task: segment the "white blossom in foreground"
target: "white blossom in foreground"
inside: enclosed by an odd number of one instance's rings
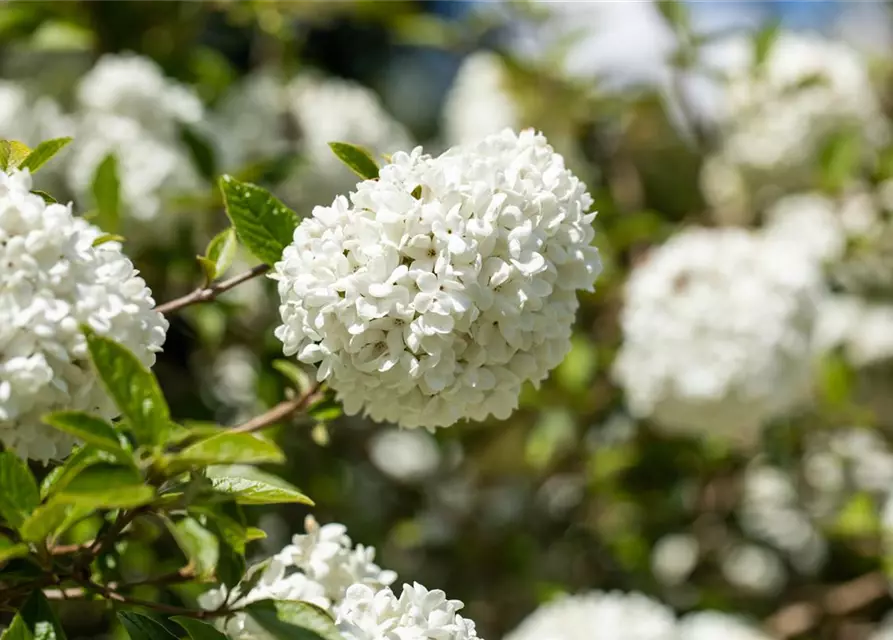
[[[317,379],[328,381],[350,416],[362,411],[377,421],[389,421],[408,427],[441,427],[464,419],[507,418],[516,407],[523,382],[541,382],[568,352],[578,289],[591,290],[601,266],[593,240],[591,197],[542,136],[530,130],[517,134],[507,130],[474,146],[457,147],[436,158],[416,149],[410,154],[397,152],[375,181],[361,182],[349,198],[339,196],[330,207],[318,207],[300,224],[273,275],[279,282],[282,324],[276,331],[286,354],[318,366]]]
[[[277,192],[295,208],[310,210],[313,206],[329,203],[337,194],[346,193],[357,184],[357,176],[334,155],[329,145],[332,141],[349,142],[365,148],[376,154],[385,154],[412,147],[411,137],[404,127],[387,112],[376,94],[362,85],[341,79],[320,77],[312,74],[303,74],[292,80],[286,88],[286,112],[291,118],[299,144],[302,161],[296,175],[285,182]]]
[[[880,104],[869,77],[866,62],[860,54],[843,43],[826,40],[820,36],[782,32],[772,44],[765,59],[757,66],[752,38],[732,38],[707,49],[708,61],[726,75],[726,83],[718,89],[715,117],[721,144],[719,153],[723,162],[738,170],[759,199],[772,195],[766,191],[801,186],[814,176],[816,158],[830,135],[850,128],[865,144],[876,145],[888,139],[888,131],[881,115]],[[718,191],[707,185],[706,196]]]
[[[450,145],[474,143],[488,135],[497,133],[506,128],[517,128],[520,120],[519,107],[510,92],[508,72],[500,56],[494,53],[485,51],[472,54],[465,59],[458,72],[447,96],[443,114],[445,137]]]
[[[521,622],[517,628],[506,636],[506,640],[591,640],[596,637],[602,640],[676,640],[675,630],[676,620],[671,609],[639,593],[604,592],[594,591],[588,593],[561,597],[543,605]]]
[[[474,622],[456,613],[465,606],[460,600],[448,600],[442,590],[428,590],[416,582],[412,586],[405,584],[399,598],[387,587],[377,591],[366,585],[358,584],[350,587],[338,612],[336,622],[343,637],[347,640],[468,640],[477,638]]]
[[[705,611],[691,614],[683,618],[678,625],[678,636],[680,640],[770,640],[772,639],[757,627],[735,616],[713,611]]]
[[[787,246],[741,229],[693,229],[685,230],[654,250],[633,272],[626,286],[626,303],[621,315],[624,340],[613,374],[625,391],[630,410],[638,417],[648,418],[665,431],[721,436],[745,444],[753,442],[765,422],[799,406],[809,395],[814,361],[811,339],[818,301],[822,293],[821,273],[815,262]]]
[[[41,423],[41,416],[53,410],[85,410],[111,418],[118,412],[99,382],[90,363],[81,324],[130,348],[147,367],[152,365],[165,337],[168,322],[155,310],[150,291],[115,241],[92,246],[102,232],[82,219],[73,217],[70,206],[46,204],[41,197],[30,193],[31,179],[27,172],[0,173],[0,443],[21,456],[45,461],[67,455],[74,441],[70,437]]]
[[[319,526],[311,516],[305,520],[306,534],[294,536],[292,543],[271,558],[258,583],[250,592],[238,595],[236,601],[240,607],[263,599],[297,600],[310,602],[327,610],[334,616],[338,611],[349,587],[359,585],[376,590],[390,585],[397,578],[394,572],[380,569],[374,562],[375,548],[359,545],[353,545],[343,525],[336,523]],[[246,638],[264,636],[252,620],[242,614],[227,618],[225,625],[227,633],[234,637]],[[206,609],[212,609],[224,602],[228,594],[227,588],[221,587],[204,593],[199,604]]]
[[[68,160],[67,178],[70,187],[80,201],[89,202],[94,176],[99,165],[111,154],[117,159],[122,202],[127,212],[139,220],[157,220],[168,198],[199,188],[201,184],[187,147],[179,135],[182,125],[197,125],[203,117],[203,106],[192,90],[167,78],[153,60],[133,55],[105,55],[81,80],[77,88],[77,129]]]

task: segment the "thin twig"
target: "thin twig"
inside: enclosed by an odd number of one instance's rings
[[[248,271],[228,279],[213,283],[206,287],[200,287],[186,295],[157,306],[156,310],[163,314],[172,313],[190,305],[206,302],[213,300],[219,295],[249,280],[269,272],[270,266],[265,263],[254,267]]]
[[[864,575],[845,583],[829,588],[816,602],[802,601],[786,605],[770,616],[765,622],[764,627],[778,639],[790,638],[804,633],[816,627],[826,614],[841,616],[857,611],[888,594],[888,583],[882,571],[876,571]]]
[[[68,597],[84,597],[87,592],[93,592],[108,600],[136,606],[142,606],[165,614],[186,616],[200,619],[204,619],[222,616],[232,612],[228,609],[206,610],[198,610],[139,599],[124,595],[94,582],[86,581],[82,583],[85,590],[76,596],[69,590]]]
[[[233,433],[249,433],[260,430],[273,425],[282,420],[306,408],[321,398],[323,394],[318,383],[301,395],[295,398],[283,401],[264,413],[228,430]]]

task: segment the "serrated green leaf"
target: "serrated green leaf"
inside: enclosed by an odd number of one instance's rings
[[[30,154],[31,150],[26,144],[13,140],[0,140],[0,169],[7,170],[17,168],[22,161]]]
[[[232,496],[240,504],[255,505],[285,503],[299,503],[313,505],[313,501],[298,489],[281,478],[246,465],[231,465],[229,466],[212,466],[207,469],[207,475],[215,491]]]
[[[151,501],[155,496],[154,488],[145,484],[139,472],[132,467],[100,463],[87,468],[71,480],[64,489],[55,495],[54,500],[60,503],[67,503],[99,509],[130,508],[143,505]]]
[[[226,640],[226,636],[215,629],[212,625],[195,619],[182,616],[175,616],[170,619],[186,630],[192,640]]]
[[[208,245],[205,256],[199,256],[199,261],[209,282],[223,275],[230,267],[236,255],[237,243],[235,231],[231,226],[213,238]]]
[[[173,457],[172,462],[178,466],[183,466],[242,463],[280,463],[285,460],[285,456],[277,445],[255,434],[223,432],[197,442],[187,447],[181,452]]]
[[[0,452],[0,514],[7,523],[13,527],[18,528],[38,505],[40,501],[37,483],[24,461],[11,452]]]
[[[223,176],[220,180],[220,188],[223,194],[226,210],[240,241],[260,260],[271,265],[280,260],[284,248],[290,244],[299,221],[297,214],[284,205],[266,190],[253,184],[240,182],[229,176]]]
[[[40,590],[34,590],[22,607],[16,614],[11,623],[2,636],[2,640],[66,640],[66,636],[59,621],[46,598]]]
[[[175,523],[168,523],[171,533],[185,556],[194,568],[197,577],[206,578],[213,575],[219,558],[219,543],[215,535],[193,518],[188,517],[182,519]]]
[[[132,640],[176,640],[176,636],[166,630],[164,626],[147,616],[127,611],[121,611],[116,615]]]
[[[69,501],[61,501],[54,498],[48,502],[38,507],[24,523],[20,528],[20,532],[24,540],[32,542],[41,542],[49,537],[56,538],[77,521],[93,512],[94,508],[90,506],[76,504]]]
[[[123,242],[126,240],[122,235],[108,233],[104,233],[95,239],[92,244],[93,248],[109,242]]]
[[[330,142],[329,145],[335,155],[349,168],[360,177],[364,179],[377,179],[379,175],[379,167],[369,152],[361,147],[349,143],[341,142]]]
[[[0,534],[0,566],[12,559],[25,556],[29,554],[29,548],[27,544],[21,543],[17,543],[4,535]]]
[[[85,329],[88,346],[93,362],[102,382],[126,420],[139,444],[159,445],[164,444],[170,429],[169,409],[154,375],[144,367],[137,357],[126,348],[110,339],[99,336],[89,329]]]
[[[208,141],[191,127],[183,126],[181,129],[181,139],[190,153],[191,158],[200,175],[211,183],[217,174],[215,156],[214,152]]]
[[[100,228],[109,233],[114,233],[118,230],[119,224],[121,203],[120,198],[120,187],[117,157],[113,154],[109,154],[98,166],[94,174],[92,182],[92,193],[97,209],[95,222]]]
[[[38,144],[25,158],[19,166],[22,169],[27,169],[33,174],[48,161],[54,157],[58,152],[72,141],[72,137],[63,137],[45,141]]]
[[[41,190],[36,189],[32,189],[31,193],[39,196],[43,199],[46,204],[54,204],[58,202],[53,196],[46,192]]]
[[[91,444],[99,449],[118,454],[126,454],[126,450],[122,447],[118,434],[110,423],[100,417],[83,412],[71,411],[62,411],[44,415],[43,421],[53,427],[76,437],[86,443]]]
[[[245,612],[266,631],[278,640],[342,640],[342,637],[330,615],[320,608],[309,603],[303,602],[264,600],[247,605]]]

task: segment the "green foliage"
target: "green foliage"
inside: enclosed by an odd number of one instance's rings
[[[330,142],[329,145],[335,155],[349,168],[360,177],[366,180],[373,180],[378,178],[379,174],[379,167],[368,151],[359,146],[343,142]]]
[[[215,629],[212,625],[195,619],[182,616],[175,616],[170,619],[186,630],[191,640],[226,640],[226,636]]]
[[[36,171],[52,158],[73,140],[69,137],[63,137],[42,142],[35,147],[24,159],[18,167],[22,169],[28,169],[32,174]]]
[[[220,180],[219,185],[222,192],[227,212],[240,241],[260,260],[271,265],[280,260],[284,248],[290,244],[299,221],[297,214],[283,204],[265,189],[256,185],[239,181],[230,176],[223,176]]]
[[[267,632],[276,640],[341,640],[341,635],[338,631],[331,617],[324,611],[310,603],[282,601],[265,600],[247,605],[246,612]]]
[[[118,173],[118,162],[115,154],[109,154],[97,167],[92,180],[92,192],[96,208],[96,223],[100,228],[109,233],[114,233],[119,229],[121,210],[120,183]]]
[[[30,192],[39,196],[43,199],[46,204],[55,204],[58,202],[53,196],[46,192],[38,189],[34,189]]]
[[[26,157],[31,153],[31,149],[23,143],[13,140],[0,140],[0,170],[11,170],[17,168]]]
[[[139,444],[160,445],[165,442],[170,430],[170,421],[169,410],[155,376],[139,361],[135,355],[114,341],[97,335],[92,330],[85,328],[88,347],[95,367],[105,387],[114,400],[127,422],[127,426]]]
[[[194,166],[198,169],[201,176],[210,182],[218,175],[214,151],[208,141],[191,127],[187,126],[183,126],[180,132],[182,141],[190,153]]]
[[[208,467],[207,475],[216,491],[233,497],[238,504],[255,505],[285,503],[297,503],[313,505],[312,501],[298,489],[282,479],[249,466],[241,465]]]
[[[44,596],[40,591],[36,589],[28,598],[23,606],[17,612],[10,625],[0,638],[4,640],[66,640],[66,636],[58,619]]]
[[[28,555],[29,551],[29,547],[25,544],[15,542],[5,535],[0,534],[0,567],[9,560]]]
[[[25,463],[11,452],[0,452],[0,508],[0,514],[6,522],[15,527],[19,527],[38,505],[40,500],[38,487],[36,481]]]
[[[192,444],[180,453],[173,459],[182,464],[205,466],[210,465],[239,463],[282,463],[285,458],[281,450],[273,443],[255,434],[223,432]]]
[[[223,275],[231,266],[236,254],[237,246],[236,235],[234,229],[230,227],[216,235],[209,243],[204,256],[198,256],[198,260],[204,272],[206,281],[210,282]]]
[[[122,445],[119,435],[113,426],[101,418],[83,412],[71,411],[60,411],[45,416],[44,420],[47,424],[78,438],[82,441],[93,445],[97,448],[116,454],[126,454],[127,447]]]
[[[118,612],[118,617],[129,636],[133,640],[169,640],[177,638],[173,634],[167,631],[164,626],[147,616],[127,611]]]

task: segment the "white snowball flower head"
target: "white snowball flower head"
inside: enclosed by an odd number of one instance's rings
[[[247,593],[237,595],[236,604],[241,607],[264,599],[306,601],[323,608],[335,616],[341,607],[348,589],[353,585],[360,585],[376,590],[389,586],[397,577],[393,571],[383,570],[374,563],[375,548],[353,544],[343,524],[333,523],[320,526],[312,516],[305,520],[306,534],[294,536],[292,544],[287,546],[270,560],[257,584]],[[241,613],[226,620],[225,629],[231,637],[243,638],[266,637],[263,631],[249,618]],[[204,593],[199,604],[206,609],[215,609],[227,599],[228,590],[222,586]]]
[[[300,224],[273,275],[279,282],[281,324],[276,331],[286,354],[318,366],[317,380],[329,382],[350,416],[362,411],[375,420],[431,429],[466,419],[507,418],[516,407],[523,382],[539,383],[566,355],[577,306],[576,289],[591,290],[601,267],[598,251],[593,247],[592,200],[582,182],[569,172],[541,134],[506,130],[475,145],[453,148],[437,158],[423,155],[420,147],[409,154],[398,151],[377,179],[360,183],[350,197],[338,197],[330,207],[318,207]]]
[[[469,640],[477,638],[474,622],[456,613],[465,606],[461,601],[448,599],[442,590],[429,590],[417,583],[412,585],[404,584],[399,598],[388,587],[377,591],[366,585],[353,585],[347,591],[344,602],[337,615],[336,622],[345,640]]]
[[[26,172],[0,173],[0,443],[20,456],[44,461],[66,455],[75,441],[41,422],[42,415],[53,410],[86,410],[111,418],[118,413],[93,371],[80,325],[86,324],[99,334],[116,340],[134,352],[145,365],[151,366],[164,340],[168,322],[155,310],[151,293],[115,241],[92,246],[102,231],[73,215],[69,206],[46,204],[40,196],[31,194],[31,176]]]
[[[621,315],[624,342],[614,366],[614,377],[625,390],[630,410],[637,416],[651,418],[656,425],[670,432],[716,434],[746,445],[757,437],[762,424],[793,409],[809,396],[814,362],[810,339],[823,286],[820,269],[805,253],[740,228],[711,229],[694,228],[683,231],[658,248],[633,271],[626,288],[626,303]]]
[[[588,593],[560,597],[541,606],[524,620],[518,627],[507,636],[505,640],[590,640],[595,637],[601,640],[675,640],[675,616],[669,608],[639,593],[606,592],[594,591]]]

